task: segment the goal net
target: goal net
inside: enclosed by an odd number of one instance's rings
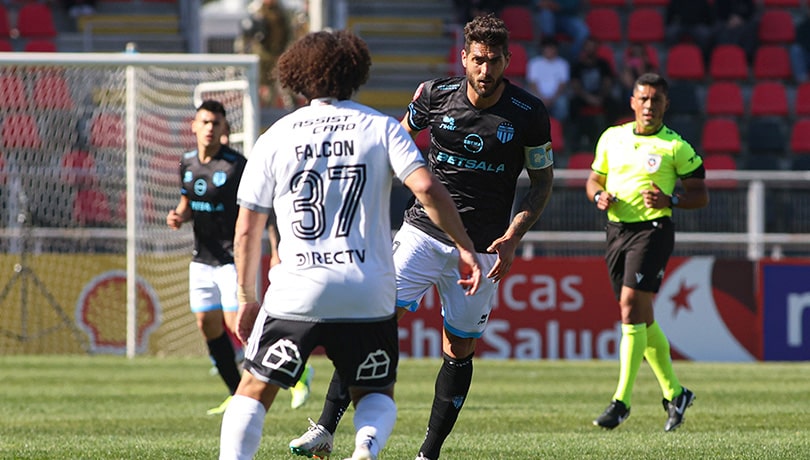
[[[202,99],[218,99],[226,106],[234,148],[248,155],[258,126],[255,56],[63,53],[0,53],[0,310],[0,353],[142,353],[168,355],[203,353],[204,345],[188,307],[188,270],[193,238],[189,225],[176,232],[167,228],[164,217],[179,201],[179,156],[197,147],[190,127],[196,107]]]

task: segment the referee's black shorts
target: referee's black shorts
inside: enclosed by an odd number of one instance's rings
[[[606,230],[607,247],[606,260],[613,290],[617,301],[620,297],[622,285],[638,290],[657,293],[660,288],[667,262],[674,249],[674,226],[672,221],[668,216],[654,220],[630,223],[608,222]]]

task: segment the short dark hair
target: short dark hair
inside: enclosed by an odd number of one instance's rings
[[[276,69],[281,85],[303,95],[308,99],[323,97],[334,97],[340,100],[349,99],[356,90],[368,80],[371,63],[370,53],[365,42],[350,31],[320,31],[307,34],[291,45],[279,58]]]
[[[508,50],[508,44],[509,32],[503,20],[491,13],[485,15],[476,17],[466,24],[464,28],[465,44],[465,50],[469,51],[472,43],[480,43],[492,48],[499,47],[506,53]]]
[[[220,114],[224,117],[226,117],[226,111],[222,103],[216,100],[204,100],[197,109],[197,112],[203,110],[211,112],[211,113]]]
[[[664,94],[668,94],[669,85],[666,79],[660,75],[656,73],[645,73],[636,78],[635,86],[651,86],[661,90]]]

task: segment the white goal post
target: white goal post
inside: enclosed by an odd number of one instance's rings
[[[0,322],[0,353],[39,353],[102,352],[126,354],[197,354],[200,340],[187,308],[187,270],[192,238],[190,227],[174,233],[165,226],[165,214],[180,199],[177,166],[181,154],[196,147],[190,124],[196,107],[204,97],[218,99],[225,105],[232,130],[231,145],[248,156],[259,130],[258,59],[252,55],[107,53],[0,53],[0,253],[0,308],[5,312]]]

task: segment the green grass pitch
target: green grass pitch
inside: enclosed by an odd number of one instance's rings
[[[711,363],[675,362],[680,379],[698,395],[681,428],[674,433],[663,433],[664,416],[659,388],[645,363],[636,383],[631,417],[617,429],[605,432],[590,423],[607,406],[615,386],[618,363],[605,361],[476,361],[471,391],[455,429],[445,445],[441,459],[810,459],[810,363]],[[219,403],[227,395],[218,376],[210,376],[208,358],[177,358],[90,356],[0,356],[0,459],[216,459],[221,417],[205,415],[206,409]],[[397,426],[379,460],[413,460],[423,437],[439,360],[404,360],[400,365],[396,396],[399,411]],[[300,410],[289,409],[289,394],[282,391],[267,416],[258,459],[297,459],[288,452],[287,443],[308,427],[307,417],[317,419],[331,374],[331,363],[321,356],[312,359],[316,372],[311,400]],[[332,459],[349,457],[353,448],[353,410],[348,411],[339,429]]]

